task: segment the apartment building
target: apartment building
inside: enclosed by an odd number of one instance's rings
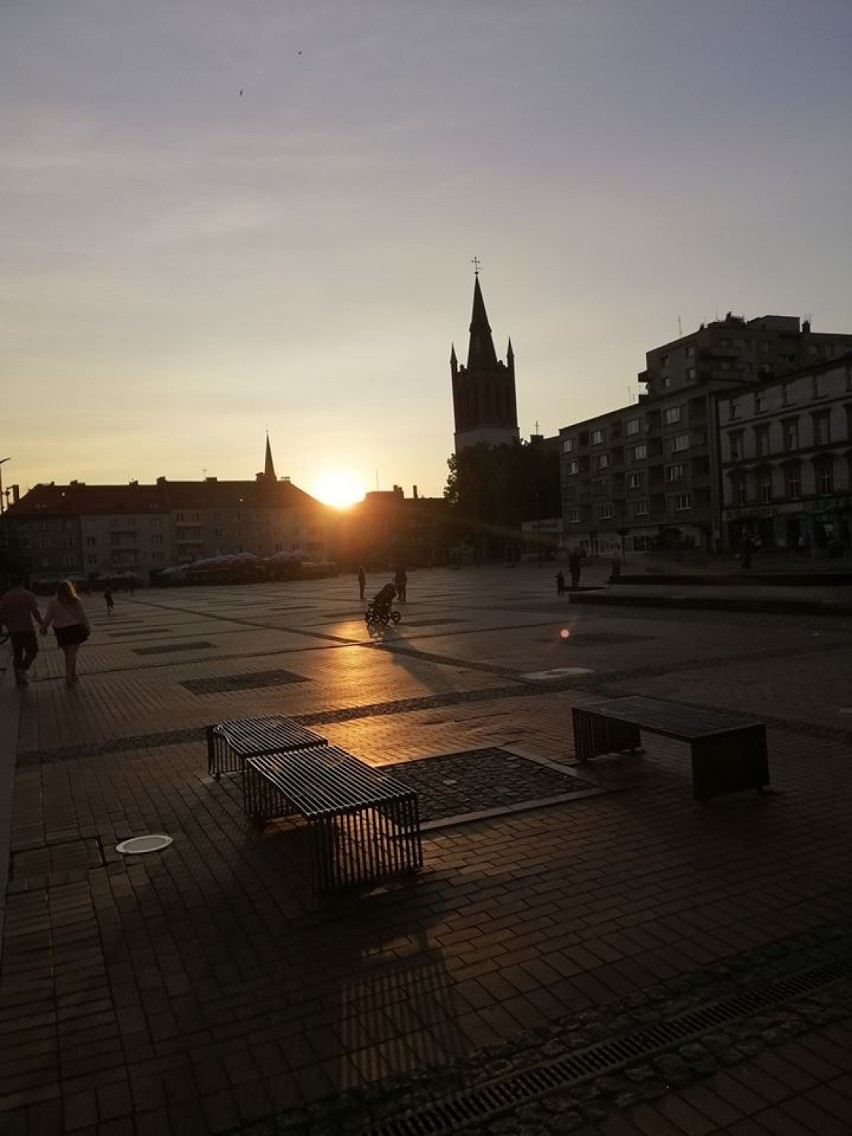
[[[560,429],[562,510],[565,543],[601,555],[666,547],[697,547],[713,551],[722,545],[718,439],[714,399],[725,390],[750,388],[759,382],[837,359],[852,350],[852,334],[813,333],[809,322],[790,316],[765,316],[747,321],[730,313],[723,319],[646,353],[646,369],[637,376],[646,389],[636,404]]]
[[[271,480],[261,473],[254,481],[219,481],[212,477],[200,482],[172,482],[161,476],[155,484],[89,485],[82,483],[36,485],[4,514],[12,545],[33,576],[46,578],[111,576],[130,571],[145,580],[154,571],[209,556],[248,551],[265,558],[276,552],[302,550],[321,560],[327,558],[327,508],[287,480]]]
[[[724,547],[738,549],[746,533],[763,547],[798,548],[801,539],[803,550],[824,549],[836,544],[848,548],[852,531],[852,353],[776,379],[764,380],[747,391],[726,393],[717,397],[715,412],[720,441],[721,518]]]

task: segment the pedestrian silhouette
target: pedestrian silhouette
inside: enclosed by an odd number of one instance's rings
[[[364,568],[362,565],[358,570],[357,576],[359,587],[360,601],[365,599],[366,573]]]

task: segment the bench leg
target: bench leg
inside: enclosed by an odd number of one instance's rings
[[[770,783],[765,725],[755,724],[707,738],[698,739],[692,743],[692,767],[694,796],[698,800],[705,801],[715,796],[748,788],[761,789]]]
[[[220,778],[220,772],[216,758],[214,727],[206,726],[206,737],[208,764],[208,774],[213,775],[217,782]]]
[[[626,723],[609,719],[588,709],[574,707],[572,711],[575,751],[578,761],[583,762],[590,758],[601,754],[639,749],[640,744],[640,732],[638,728]]]

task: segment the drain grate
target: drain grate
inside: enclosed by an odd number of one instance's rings
[[[369,1129],[370,1136],[443,1136],[554,1091],[567,1089],[584,1080],[610,1073],[621,1067],[653,1056],[700,1035],[852,975],[852,959],[842,958],[683,1013],[667,1021],[645,1026],[559,1058],[552,1062],[501,1079],[374,1126]]]

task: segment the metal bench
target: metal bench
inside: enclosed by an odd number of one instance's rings
[[[211,725],[206,728],[208,763],[208,771],[217,781],[223,772],[242,772],[246,758],[250,756],[327,744],[327,739],[297,724],[291,719],[281,716],[274,716],[258,719],[234,720]]]
[[[311,877],[320,890],[332,890],[358,884],[373,883],[420,868],[423,862],[417,792],[378,769],[368,766],[344,750],[330,745],[246,758],[243,784],[245,812],[259,822],[299,814],[309,823],[311,842]]]
[[[688,742],[691,747],[693,788],[695,798],[702,801],[722,794],[747,788],[761,789],[770,783],[765,726],[762,722],[735,714],[704,710],[635,695],[572,709],[576,757],[581,762],[600,754],[629,750],[634,751],[639,747],[641,730]]]

